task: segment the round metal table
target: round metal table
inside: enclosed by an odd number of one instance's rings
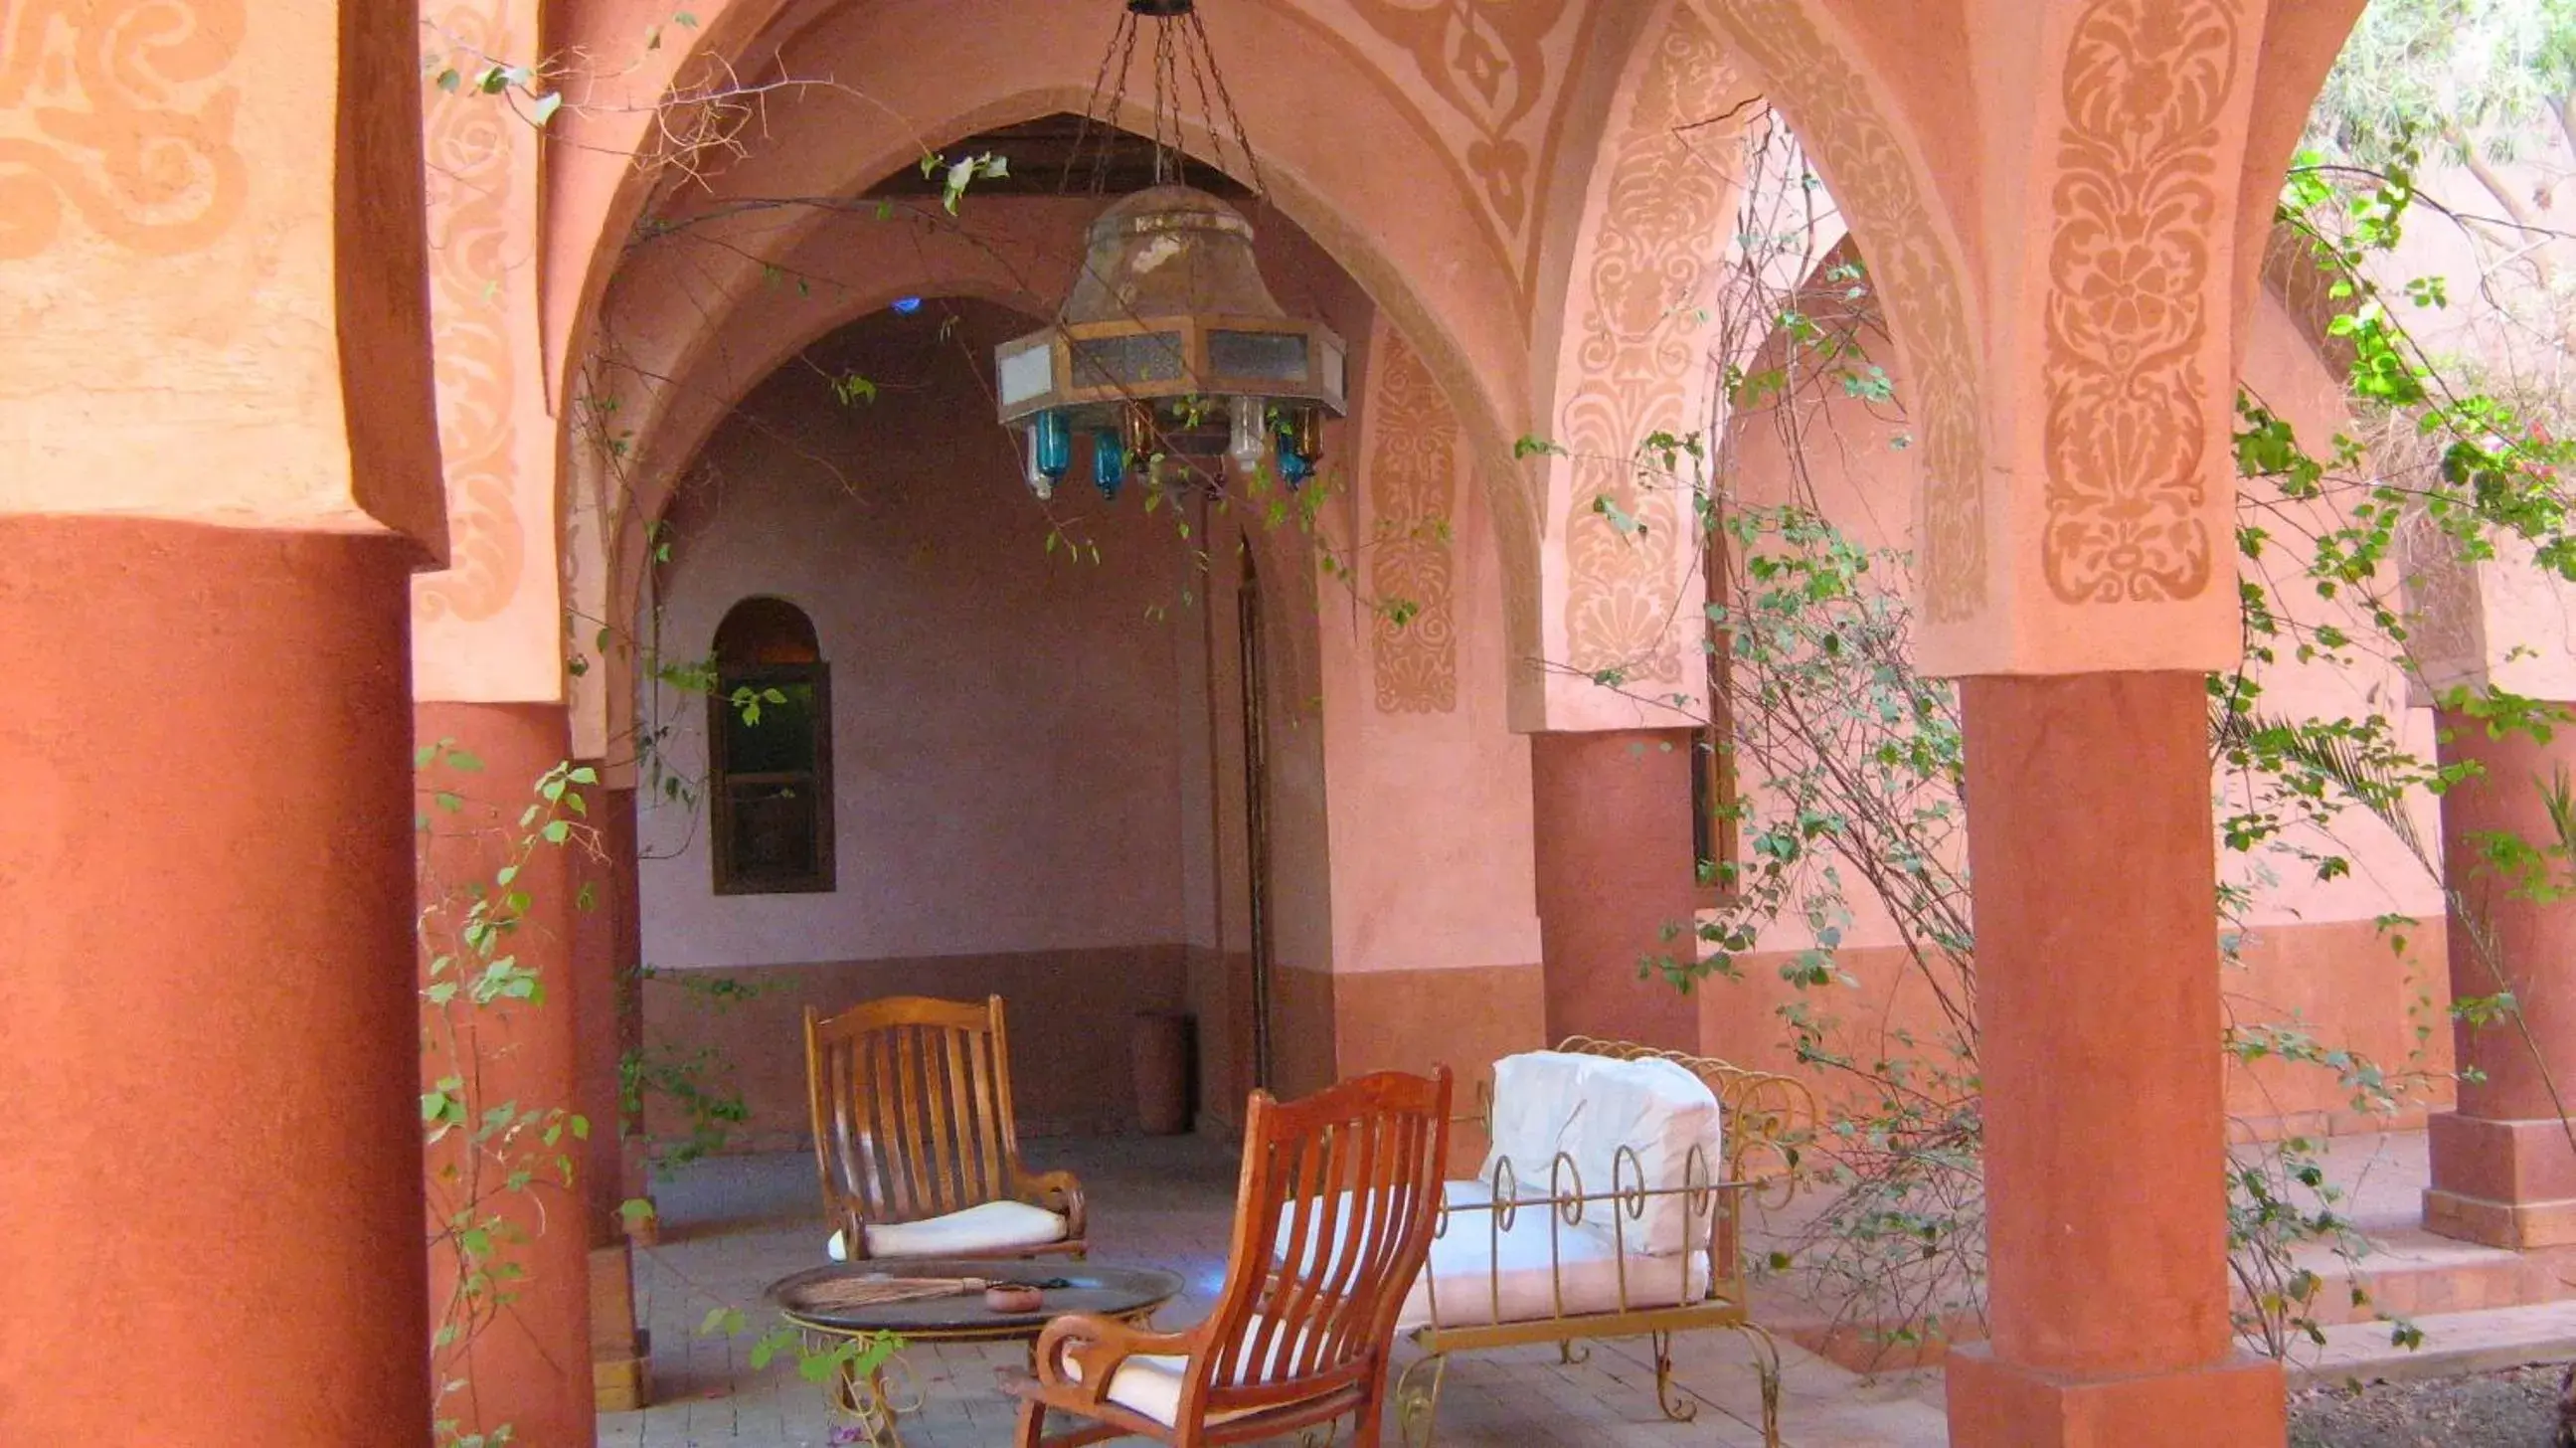
[[[1032,1344],[1052,1319],[1084,1312],[1140,1325],[1182,1292],[1182,1277],[1166,1270],[1079,1262],[978,1259],[894,1259],[822,1266],[785,1277],[767,1287],[766,1297],[818,1352],[855,1340],[891,1335],[905,1343],[1024,1341]],[[835,1405],[855,1421],[875,1448],[900,1446],[898,1418],[922,1406],[917,1382],[898,1350],[864,1369],[845,1357],[828,1387]],[[1066,1283],[1045,1288],[1039,1309],[1023,1313],[998,1312],[986,1306],[981,1291],[945,1297],[838,1306],[814,1300],[817,1288],[866,1276],[917,1278],[980,1278],[995,1282]],[[889,1387],[889,1378],[914,1382],[909,1395]]]

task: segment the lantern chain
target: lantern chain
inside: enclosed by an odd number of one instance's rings
[[[1248,174],[1243,178],[1255,196],[1266,194],[1257,162],[1250,146],[1247,131],[1229,93],[1206,36],[1202,18],[1194,10],[1186,17],[1195,46],[1189,51],[1192,73],[1198,85],[1200,104],[1215,143],[1219,170],[1223,170],[1223,147],[1227,138],[1226,129],[1219,128],[1217,105],[1211,104],[1209,92],[1212,83],[1216,102],[1222,105],[1224,120]]]
[[[1088,189],[1095,195],[1105,194],[1119,130],[1116,119],[1123,106],[1135,48],[1136,15],[1125,12],[1104,49],[1095,82],[1059,179],[1059,192],[1069,192],[1087,147],[1091,149],[1092,163]],[[1110,79],[1114,61],[1116,74],[1114,89]],[[1101,106],[1104,91],[1108,96],[1108,107]],[[1095,123],[1099,132],[1094,145]]]
[[[1195,7],[1159,16],[1152,66],[1153,97],[1149,139],[1154,184],[1189,184],[1180,70],[1186,65],[1211,137],[1217,172],[1226,172],[1226,146],[1230,140],[1247,173],[1241,178],[1255,196],[1267,195],[1256,156]],[[1132,8],[1124,14],[1103,53],[1083,116],[1059,179],[1059,192],[1069,192],[1089,152],[1089,191],[1105,195],[1118,144],[1119,126],[1137,47],[1138,13]]]
[[[1155,184],[1187,184],[1181,120],[1178,109],[1177,59],[1172,26],[1167,20],[1158,22],[1153,67],[1153,168]],[[1165,133],[1167,119],[1171,129],[1167,148]]]

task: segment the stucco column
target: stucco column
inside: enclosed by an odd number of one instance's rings
[[[138,519],[12,516],[0,520],[0,990],[0,1318],[0,1443],[418,1448],[429,1423],[413,972],[406,576],[417,550],[386,535],[260,531]]]
[[[1947,1378],[1952,1442],[1964,1448],[2131,1444],[2278,1445],[2286,1434],[2280,1369],[2234,1350],[2229,1328],[2222,1165],[2225,1130],[2212,828],[2203,675],[2178,671],[1962,680],[1985,1134],[1991,1343],[1953,1352]]]
[[[424,1083],[459,1069],[457,1056],[470,1056],[480,1092],[475,1111],[510,1102],[521,1115],[582,1107],[581,1020],[588,1003],[574,965],[577,842],[522,848],[531,827],[521,822],[542,776],[568,759],[568,711],[560,704],[423,703],[416,710],[415,733],[423,746],[447,739],[479,761],[480,768],[460,770],[443,754],[420,770],[420,788],[462,798],[455,810],[424,805],[431,829],[422,846],[423,912],[461,911],[475,886],[498,890],[497,871],[517,863],[507,888],[526,897],[525,912],[497,949],[540,977],[542,1000],[451,1009],[449,1019],[469,1022],[474,1040],[452,1055],[433,1029],[431,1051],[420,1059]],[[581,1173],[585,1151],[567,1132],[551,1150],[522,1143],[537,1171],[525,1192],[500,1191],[489,1170],[476,1215],[496,1211],[516,1224],[524,1239],[501,1249],[523,1272],[504,1311],[480,1327],[469,1346],[471,1393],[442,1402],[440,1411],[486,1431],[508,1423],[518,1442],[580,1448],[595,1441],[590,1343],[590,1221]],[[459,1208],[463,1194],[442,1175],[457,1159],[452,1142],[430,1152],[432,1216]],[[442,1314],[456,1293],[455,1263],[441,1252],[431,1259],[431,1308]],[[568,1187],[551,1167],[557,1150],[575,1161],[575,1181]]]
[[[2518,1004],[2518,1019],[2454,1023],[2461,1079],[2456,1111],[2434,1115],[2428,1123],[2432,1181],[2424,1196],[2424,1225],[2442,1235],[2517,1249],[2576,1244],[2576,1153],[2564,1115],[2576,1078],[2576,901],[2517,898],[2516,882],[2492,863],[2481,839],[2506,834],[2537,846],[2554,840],[2542,789],[2563,771],[2576,772],[2576,734],[2560,727],[2545,743],[2519,731],[2492,738],[2484,722],[2445,710],[2438,715],[2442,764],[2476,763],[2483,771],[2450,790],[2440,801],[2445,885],[2449,895],[2448,950],[2454,999],[2493,997],[2509,990]]]
[[[1639,960],[1665,954],[1687,959],[1696,949],[1689,933],[1700,894],[1693,852],[1691,769],[1698,730],[1669,729],[1537,734],[1531,737],[1536,885],[1546,989],[1546,1033],[1551,1042],[1573,1033],[1692,1051],[1698,1050],[1698,1003],[1660,978],[1639,979]],[[1685,933],[1667,939],[1674,925]]]
[[[577,851],[572,859],[577,904],[571,965],[579,1035],[577,1103],[593,1127],[580,1179],[590,1235],[592,1361],[595,1401],[600,1411],[625,1411],[642,1406],[648,1396],[646,1347],[636,1319],[631,1251],[619,1205],[645,1194],[642,1139],[629,1137],[622,1107],[621,1066],[626,1053],[640,1046],[640,932],[635,797],[632,787],[606,787],[590,792],[598,848]],[[592,760],[592,769],[607,778],[606,766]]]
[[[588,789],[589,819],[597,829],[596,848],[576,850],[571,858],[575,899],[571,963],[579,1032],[577,1108],[593,1123],[582,1185],[593,1245],[607,1245],[623,1238],[620,1204],[643,1193],[641,1143],[626,1140],[621,1103],[621,1062],[640,1042],[640,1002],[633,986],[641,962],[635,793],[631,786]],[[604,778],[609,771],[593,760],[590,767]]]

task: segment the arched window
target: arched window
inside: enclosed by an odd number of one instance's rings
[[[752,597],[735,604],[718,627],[714,649],[718,685],[709,697],[709,795],[715,894],[826,892],[835,889],[829,680],[811,620],[796,606],[775,598]]]

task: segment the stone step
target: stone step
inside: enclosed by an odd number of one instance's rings
[[[2327,1328],[2324,1347],[2294,1355],[2287,1368],[2292,1386],[2337,1385],[2352,1381],[2415,1381],[2576,1358],[2576,1300],[2421,1315],[2413,1320],[2424,1336],[2421,1346],[2412,1350],[2392,1344],[2386,1323],[2356,1322]]]
[[[2326,1284],[2317,1297],[2316,1317],[2329,1324],[2368,1322],[2379,1314],[2413,1317],[2535,1305],[2576,1298],[2576,1249],[2558,1248],[2519,1252],[2443,1238],[2416,1227],[2379,1226],[2370,1231],[2369,1252],[2351,1264],[2323,1249],[2311,1248],[2296,1254],[2297,1262],[2322,1276]],[[2367,1306],[2353,1306],[2349,1291],[2355,1277],[2371,1299]]]

